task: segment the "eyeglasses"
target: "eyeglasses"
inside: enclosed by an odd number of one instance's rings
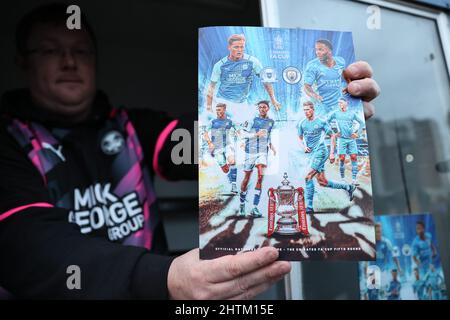
[[[92,61],[93,57],[95,56],[95,52],[92,48],[83,46],[71,48],[66,48],[59,46],[44,46],[29,50],[25,53],[30,54],[35,54],[42,58],[47,59],[59,59],[65,56],[66,52],[76,59],[76,60],[85,62]]]

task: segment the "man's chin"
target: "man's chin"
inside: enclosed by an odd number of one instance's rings
[[[75,105],[79,104],[88,99],[86,98],[96,93],[91,93],[85,88],[79,85],[76,84],[72,85],[67,85],[63,87],[57,88],[57,90],[54,90],[54,97],[64,104]]]
[[[85,94],[81,95],[70,95],[64,94],[66,95],[58,95],[57,99],[59,107],[58,108],[60,112],[69,115],[76,115],[83,112],[88,108],[92,101],[92,99],[88,98]]]

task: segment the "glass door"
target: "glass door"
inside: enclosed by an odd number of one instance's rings
[[[375,102],[376,114],[367,124],[371,158],[375,214],[405,214],[427,212],[432,213],[436,222],[442,261],[448,288],[450,283],[450,236],[448,232],[450,228],[450,142],[450,90],[448,60],[445,56],[450,40],[448,24],[443,23],[448,17],[442,13],[385,1],[317,0],[284,0],[274,1],[269,0],[261,2],[264,26],[352,31],[357,60],[367,60],[374,69],[374,77],[380,85],[382,92]],[[294,272],[301,272],[301,276],[292,275],[288,293],[293,298],[316,299],[359,299],[357,263],[322,263],[308,262],[294,265]],[[292,279],[302,279],[301,283],[294,283]]]

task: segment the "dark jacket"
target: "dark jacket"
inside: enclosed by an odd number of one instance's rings
[[[175,121],[163,113],[145,109],[113,109],[101,91],[96,96],[91,113],[85,121],[74,126],[64,119],[34,105],[27,90],[21,89],[4,93],[0,106],[0,285],[17,297],[24,298],[91,299],[168,299],[167,274],[173,258],[164,255],[167,251],[165,237],[158,216],[152,182],[155,174],[174,179],[194,179],[197,173],[194,166],[175,166],[170,159],[171,150],[175,143],[170,140],[170,133],[179,126],[193,131],[193,117]],[[71,290],[67,288],[68,266],[77,265],[81,271],[81,290]]]

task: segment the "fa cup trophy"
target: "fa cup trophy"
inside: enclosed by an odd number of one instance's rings
[[[268,231],[267,235],[270,236],[274,233],[282,235],[294,235],[300,233],[304,235],[309,235],[304,202],[304,193],[303,188],[299,187],[297,189],[290,185],[287,173],[284,172],[282,184],[275,189],[271,187],[268,191],[268,196],[269,200],[268,205]],[[275,226],[275,214],[281,217],[277,221]],[[294,218],[297,214],[297,220]]]

